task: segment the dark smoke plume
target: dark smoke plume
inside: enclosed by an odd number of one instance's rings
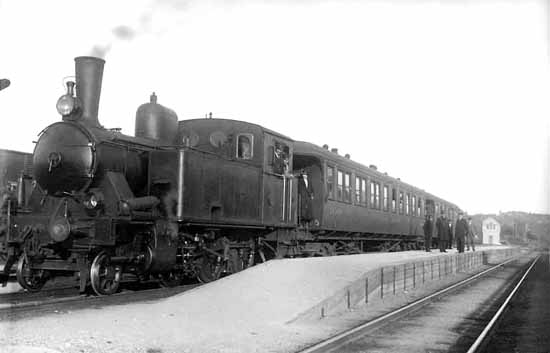
[[[141,34],[150,31],[150,25],[152,17],[152,13],[146,13],[139,18],[138,25],[134,27],[127,25],[119,25],[110,30],[113,36],[113,37],[108,43],[104,44],[98,44],[94,45],[91,51],[90,55],[102,58],[104,58],[116,43],[118,41],[130,41],[132,40]]]

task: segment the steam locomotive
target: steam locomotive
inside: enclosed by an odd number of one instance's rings
[[[137,109],[135,137],[124,135],[117,129],[107,129],[99,124],[98,112],[104,61],[94,57],[77,57],[75,82],[67,82],[67,92],[57,101],[57,109],[63,119],[47,127],[40,133],[33,155],[35,185],[29,198],[9,209],[5,245],[9,249],[3,279],[15,264],[17,280],[27,291],[39,291],[48,280],[58,276],[78,276],[81,292],[89,286],[100,296],[117,292],[124,275],[140,280],[157,279],[162,285],[177,285],[190,276],[208,282],[274,257],[321,256],[358,253],[370,250],[412,249],[422,245],[422,224],[426,215],[445,212],[452,220],[459,210],[457,206],[369,167],[353,162],[350,158],[306,142],[300,142],[252,123],[225,119],[195,119],[179,121],[175,112],[157,103],[156,95]]]

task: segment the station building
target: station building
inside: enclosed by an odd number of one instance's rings
[[[492,244],[496,245],[500,244],[500,233],[501,227],[499,222],[495,219],[491,217],[487,217],[482,222],[482,244]]]

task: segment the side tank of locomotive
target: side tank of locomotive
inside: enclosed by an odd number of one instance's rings
[[[27,210],[12,217],[7,242],[11,252],[4,270],[4,276],[17,260],[17,279],[24,288],[31,291],[39,291],[45,282],[55,276],[80,273],[81,291],[88,284],[88,278],[97,294],[110,294],[118,289],[123,267],[138,273],[149,272],[153,269],[161,270],[171,265],[162,262],[164,248],[155,245],[167,243],[158,240],[154,210],[159,200],[153,196],[149,196],[148,177],[149,154],[167,141],[122,135],[118,129],[105,129],[99,124],[98,112],[104,61],[94,57],[76,57],[75,62],[77,83],[67,82],[67,93],[58,100],[57,109],[63,120],[47,127],[41,132],[33,154],[34,175],[38,186],[31,196]],[[175,254],[171,254],[169,261],[175,261]],[[76,83],[76,97],[73,92]]]

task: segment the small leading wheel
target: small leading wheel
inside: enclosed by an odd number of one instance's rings
[[[100,252],[95,258],[91,266],[90,273],[90,279],[92,287],[95,293],[99,295],[109,295],[113,294],[118,290],[122,276],[122,269],[119,265],[111,264],[111,257],[105,252]]]
[[[26,256],[22,255],[18,262],[16,271],[16,275],[18,282],[22,287],[30,292],[36,292],[40,291],[48,279],[47,271],[41,270],[31,269],[28,264]]]

